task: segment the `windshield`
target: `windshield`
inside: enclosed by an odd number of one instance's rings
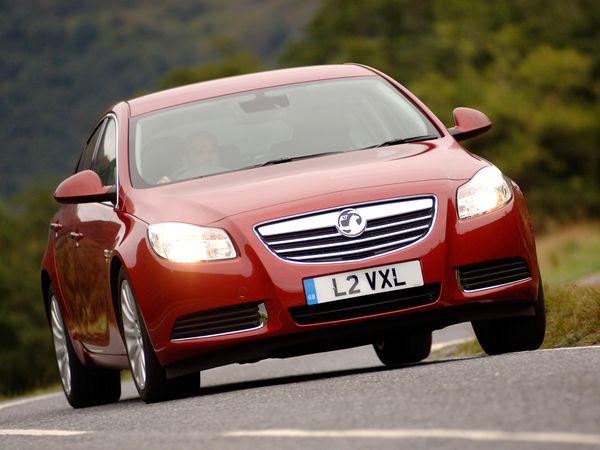
[[[130,160],[132,181],[135,187],[146,187],[278,163],[286,163],[298,159],[336,152],[364,149],[382,144],[421,136],[428,139],[439,137],[436,128],[415,106],[391,85],[377,77],[360,77],[295,84],[225,96],[150,113],[131,120]]]

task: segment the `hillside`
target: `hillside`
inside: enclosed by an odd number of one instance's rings
[[[106,0],[102,2],[83,2],[72,0],[30,0],[21,2],[0,0],[0,42],[2,50],[0,65],[0,197],[5,197],[47,174],[63,177],[72,169],[85,138],[99,114],[116,101],[156,89],[164,75],[179,67],[192,66],[219,60],[225,48],[237,43],[240,50],[256,55],[263,65],[269,66],[292,38],[297,38],[320,4],[320,0],[240,0],[224,2],[217,0],[175,0],[156,2]]]

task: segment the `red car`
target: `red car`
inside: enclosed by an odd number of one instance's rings
[[[63,205],[52,219],[40,277],[65,395],[72,406],[80,407],[116,401],[120,398],[120,370],[130,369],[142,400],[151,402],[193,394],[199,389],[199,371],[222,365],[286,357],[370,344],[385,365],[413,363],[429,356],[432,330],[470,320],[483,349],[490,354],[539,348],[544,337],[545,323],[543,296],[532,228],[521,190],[489,162],[463,149],[457,142],[490,129],[491,121],[476,109],[456,108],[453,127],[448,129],[418,99],[393,79],[374,69],[359,65],[332,65],[272,71],[205,82],[152,94],[116,104],[101,118],[88,139],[74,174],[59,185],[54,196]]]

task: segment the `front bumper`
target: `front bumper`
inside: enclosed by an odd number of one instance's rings
[[[428,237],[410,247],[362,261],[324,264],[301,264],[284,261],[269,252],[252,230],[257,223],[307,211],[392,197],[379,188],[350,193],[341,198],[339,194],[307,200],[299,204],[279,206],[222,220],[210,225],[225,228],[233,238],[240,256],[234,260],[186,265],[176,264],[160,259],[143,243],[138,246],[136,266],[128,270],[150,337],[159,360],[171,376],[234,362],[247,362],[269,357],[288,356],[367,344],[389,333],[405,331],[415,327],[437,329],[455,323],[483,318],[527,314],[533,314],[532,303],[537,297],[539,273],[531,225],[521,191],[514,185],[514,197],[508,205],[492,213],[462,221],[458,220],[454,203],[454,193],[459,182],[431,181],[421,186],[405,185],[395,188],[393,197],[411,196],[415,193],[433,195],[437,200],[436,218]],[[367,310],[357,316],[329,316],[324,320],[304,323],[291,313],[306,306],[303,279],[412,260],[420,260],[424,284],[439,288],[435,297],[420,303],[399,303],[397,307],[380,310]],[[265,306],[269,320],[262,326],[247,330],[182,340],[173,339],[173,326],[180,317],[246,304]],[[515,258],[522,260],[528,268],[530,276],[519,281],[470,292],[461,288],[457,275],[458,268],[484,262]]]

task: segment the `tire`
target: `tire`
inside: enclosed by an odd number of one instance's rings
[[[541,281],[540,282],[537,301],[535,303],[535,315],[524,317],[512,317],[508,318],[473,321],[472,324],[475,334],[483,350],[489,355],[494,355],[511,352],[526,351],[536,350],[541,346],[544,339],[545,333],[546,317],[545,312],[543,287]]]
[[[111,403],[118,401],[121,394],[121,388],[120,371],[112,370],[88,368],[82,364],[74,351],[73,346],[65,326],[62,312],[55,292],[51,285],[48,295],[49,301],[50,322],[60,378],[66,398],[70,405],[75,408],[79,408]]]
[[[427,358],[430,354],[432,342],[432,331],[423,331],[409,334],[388,337],[381,342],[373,344],[375,351],[381,362],[387,366],[415,363]]]
[[[159,362],[154,351],[136,301],[134,293],[125,271],[121,269],[119,276],[119,301],[121,330],[125,344],[133,380],[140,397],[144,402],[149,403],[190,396],[198,393],[200,382],[200,373],[198,372],[172,379],[167,379],[165,371]]]

